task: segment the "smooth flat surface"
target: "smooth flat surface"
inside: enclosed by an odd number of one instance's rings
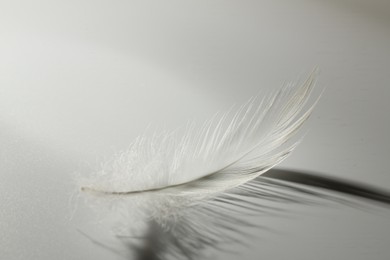
[[[102,159],[125,147],[150,125],[173,130],[191,120],[202,122],[219,111],[225,111],[233,104],[240,104],[260,92],[269,92],[280,87],[284,82],[303,77],[317,65],[321,70],[317,90],[326,89],[307,126],[309,130],[302,144],[280,167],[320,172],[332,176],[338,176],[388,189],[390,182],[388,163],[390,148],[389,100],[390,96],[390,4],[386,1],[260,1],[0,1],[0,206],[0,251],[3,259],[122,259],[116,255],[94,244],[79,233],[77,229],[90,230],[92,215],[77,208],[77,217],[71,218],[75,205],[72,195],[77,190],[72,179],[74,175],[94,170]],[[276,233],[265,231],[253,246],[240,252],[242,259],[385,259],[389,257],[389,210],[375,207],[366,210],[349,207],[293,207],[295,218],[265,218],[258,221],[275,229]]]

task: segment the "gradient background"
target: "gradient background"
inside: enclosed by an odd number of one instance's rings
[[[201,122],[217,112],[226,110],[234,103],[239,104],[256,94],[279,88],[284,82],[303,77],[317,65],[321,71],[318,85],[326,90],[307,126],[310,130],[302,144],[281,166],[287,168],[316,171],[332,176],[338,176],[388,189],[390,182],[388,167],[390,148],[389,100],[390,96],[390,2],[386,0],[295,0],[222,1],[144,0],[10,1],[0,0],[0,259],[122,259],[93,244],[76,230],[91,226],[89,212],[78,209],[78,216],[70,220],[74,202],[71,197],[75,189],[72,174],[92,171],[102,158],[124,148],[150,125],[174,129],[191,119]],[[293,209],[298,213],[292,218],[259,218],[259,222],[273,228],[276,232],[264,231],[258,241],[252,241],[250,247],[240,251],[239,259],[386,259],[390,257],[390,214],[388,209],[372,208],[365,210],[348,207],[299,207]],[[220,253],[219,259],[237,259],[237,255],[229,257]]]

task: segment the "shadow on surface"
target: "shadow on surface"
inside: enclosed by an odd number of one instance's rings
[[[291,183],[299,184],[312,187],[325,189],[330,191],[334,191],[359,197],[390,205],[390,192],[386,191],[367,185],[339,178],[331,177],[322,175],[319,173],[299,171],[283,169],[272,169],[262,175],[261,174],[261,178],[268,178],[280,180]]]
[[[251,182],[262,184],[266,189],[268,184],[280,188],[279,192],[286,190],[292,191],[297,194],[305,194],[310,196],[342,202],[342,199],[323,194],[321,191],[336,192],[342,197],[346,195],[354,196],[361,199],[367,199],[376,202],[381,203],[381,207],[390,205],[390,192],[379,189],[368,185],[339,178],[325,176],[321,173],[282,169],[271,169]],[[165,241],[174,241],[170,235],[169,238],[165,232],[156,232],[151,229],[147,237],[150,237],[145,241],[144,247],[140,247],[135,250],[136,254],[136,259],[141,260],[158,260],[167,259],[162,256],[168,247],[172,247],[171,242],[166,243],[163,245],[160,241],[159,246],[152,246],[159,240]],[[284,193],[274,193],[275,199],[280,195],[281,201],[288,202],[302,203],[305,201],[295,200]],[[187,248],[180,248],[184,259],[198,259],[196,254]],[[266,196],[258,195],[258,199],[273,199]]]
[[[285,203],[307,204],[304,198],[318,198],[355,206],[347,196],[378,202],[380,206],[386,207],[390,206],[390,192],[360,183],[324,175],[320,173],[283,169],[272,169],[250,182],[254,190],[248,193],[236,193],[235,197],[221,195],[219,199],[214,199],[210,203],[215,202],[220,215],[215,215],[219,219],[215,222],[206,223],[211,232],[222,234],[227,231],[238,236],[242,227],[263,228],[259,225],[253,225],[249,222],[239,220],[249,212],[268,213],[273,211],[264,211],[263,201],[271,201]],[[225,251],[219,240],[215,240],[209,233],[193,231],[185,218],[179,221],[174,219],[170,229],[162,226],[151,220],[145,234],[134,241],[129,237],[118,237],[127,250],[124,254],[103,244],[87,236],[92,242],[124,257],[123,259],[150,260],[185,259],[192,260],[203,259],[202,251],[210,247]],[[223,210],[227,205],[237,211],[232,211],[226,216]],[[252,201],[257,198],[261,202]],[[234,212],[241,213],[235,216]],[[203,220],[199,219],[198,225]]]

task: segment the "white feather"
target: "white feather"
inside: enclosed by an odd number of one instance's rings
[[[177,133],[157,134],[150,138],[140,137],[133,142],[129,149],[118,154],[99,171],[83,182],[81,190],[89,194],[95,201],[104,200],[108,201],[115,214],[122,216],[130,221],[129,226],[135,223],[153,223],[175,237],[181,237],[182,246],[186,244],[182,232],[193,236],[188,243],[203,243],[200,237],[216,242],[222,238],[220,231],[213,234],[208,230],[209,224],[216,223],[212,218],[219,218],[218,225],[227,225],[238,220],[229,216],[229,210],[221,206],[221,202],[229,202],[234,205],[237,200],[234,196],[241,193],[259,193],[259,185],[251,181],[286,158],[296,145],[296,142],[289,142],[309,116],[314,106],[306,104],[314,84],[316,72],[315,72],[300,86],[290,84],[273,95],[261,99],[253,98],[235,112],[231,111],[223,115],[216,116],[198,129],[192,124],[188,125],[184,134],[179,138]]]

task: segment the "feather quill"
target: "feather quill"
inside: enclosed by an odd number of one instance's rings
[[[81,190],[89,195],[89,199],[108,202],[109,207],[128,224],[122,226],[126,229],[131,229],[131,236],[136,232],[147,234],[151,227],[166,235],[163,241],[170,241],[171,255],[185,255],[189,260],[208,244],[216,244],[235,241],[234,236],[228,235],[231,231],[240,232],[233,227],[239,223],[243,224],[239,218],[231,215],[235,207],[241,207],[251,211],[259,206],[245,198],[252,196],[267,195],[267,188],[254,179],[279,163],[288,156],[298,143],[290,141],[310,115],[316,102],[307,103],[315,82],[316,70],[300,85],[290,84],[282,88],[275,94],[262,98],[253,98],[233,112],[234,108],[226,114],[216,116],[197,129],[193,124],[189,124],[181,137],[176,133],[156,134],[150,138],[140,136],[130,145],[129,149],[118,154],[99,171],[81,183]],[[221,227],[214,229],[210,226]]]

